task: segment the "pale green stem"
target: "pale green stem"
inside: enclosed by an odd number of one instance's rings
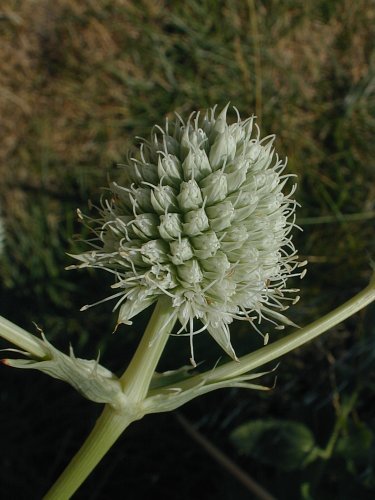
[[[133,421],[122,414],[117,413],[107,405],[95,425],[87,439],[61,475],[46,495],[43,500],[62,500],[69,499],[92,471],[126,428]]]
[[[375,281],[374,276],[369,285],[363,290],[339,307],[305,327],[271,344],[240,358],[239,362],[233,361],[218,367],[214,370],[202,373],[178,384],[178,387],[184,390],[191,388],[207,380],[213,381],[234,378],[244,374],[259,367],[275,360],[312,340],[365,307],[375,299]],[[155,391],[151,391],[149,395],[152,395]],[[164,386],[163,391],[169,388]]]
[[[44,349],[41,341],[34,336],[15,324],[4,318],[0,316],[0,336],[8,341],[21,348],[25,351],[38,358],[43,358],[49,353]]]
[[[103,413],[86,441],[58,480],[45,497],[46,500],[62,500],[70,498],[130,423],[142,417],[142,402],[146,396],[152,376],[176,319],[168,297],[163,297],[158,302],[146,331],[130,364],[121,379],[128,404],[121,412],[116,412],[109,406],[105,407]],[[308,342],[358,311],[370,303],[375,299],[375,283],[373,279],[368,287],[340,307],[306,327],[272,344],[241,358],[239,362],[231,362],[217,368],[212,372],[201,374],[179,384],[182,389],[187,389],[208,379],[221,380],[239,376],[276,359]],[[38,357],[43,357],[45,353],[34,337],[6,320],[2,319],[0,323],[0,335]]]
[[[153,314],[142,337],[136,352],[124,374],[122,375],[121,380],[124,392],[131,401],[135,402],[143,400],[147,394],[152,376],[153,376],[158,362],[167,342],[170,333],[177,319],[173,311],[169,297],[163,295],[157,303]]]
[[[44,498],[46,500],[64,500],[70,498],[100,461],[130,423],[142,417],[142,403],[148,391],[151,379],[169,336],[176,320],[170,301],[168,297],[162,297],[157,303],[154,311],[136,352],[127,369],[121,378],[124,393],[127,399],[126,407],[120,412],[115,412],[110,406],[106,405],[95,426],[81,448],[69,464],[58,480]]]

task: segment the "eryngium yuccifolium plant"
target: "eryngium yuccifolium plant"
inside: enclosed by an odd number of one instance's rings
[[[186,123],[178,114],[175,123],[166,122],[164,129],[155,125],[149,141],[142,139],[137,152],[129,153],[121,181],[110,183],[110,197],[102,201],[99,218],[87,219],[96,236],[91,242],[92,249],[75,257],[81,262],[79,266],[105,269],[114,275],[116,293],[111,297],[119,299],[114,309],[119,309],[118,323],[129,324],[131,319],[163,295],[170,296],[172,310],[181,324],[180,334],[184,330],[191,340],[192,363],[194,359],[192,340],[195,333],[206,330],[231,357],[236,357],[231,344],[229,326],[234,319],[249,321],[257,331],[260,320],[267,319],[279,327],[288,321],[283,313],[296,290],[287,289],[287,279],[293,275],[302,275],[296,269],[299,265],[290,232],[294,227],[296,202],[291,197],[295,190],[294,184],[286,196],[282,191],[291,176],[283,174],[287,162],[280,160],[273,147],[274,135],[260,139],[260,132],[253,116],[242,121],[236,109],[237,121],[227,124],[227,105],[216,118],[214,107],[204,114],[192,113]],[[195,327],[195,319],[201,323]]]

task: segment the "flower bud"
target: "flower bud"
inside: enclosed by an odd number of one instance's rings
[[[280,312],[286,307],[282,304],[294,290],[286,286],[288,275],[299,275],[297,253],[293,246],[290,234],[294,221],[295,201],[282,193],[288,178],[283,172],[285,165],[274,153],[272,136],[262,139],[253,117],[227,124],[228,105],[215,119],[215,108],[208,110],[203,117],[191,115],[185,124],[179,116],[174,125],[169,123],[164,130],[159,127],[153,129],[151,139],[142,143],[137,157],[131,159],[124,172],[124,179],[111,184],[112,200],[106,202],[93,229],[96,235],[95,250],[76,257],[81,263],[76,267],[98,267],[109,270],[118,280],[114,286],[125,290],[118,321],[128,323],[130,319],[166,293],[170,296],[174,312],[193,338],[194,332],[193,320],[197,318],[228,354],[235,358],[228,326],[234,318],[252,322],[255,316],[275,322],[289,322]]]

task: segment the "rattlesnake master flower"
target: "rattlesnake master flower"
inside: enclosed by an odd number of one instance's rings
[[[76,256],[81,263],[77,267],[92,267],[105,269],[113,273],[119,310],[118,323],[130,324],[130,319],[165,294],[170,297],[174,313],[191,339],[192,359],[194,364],[192,340],[195,333],[206,329],[226,352],[236,358],[230,339],[229,324],[235,319],[247,320],[258,330],[256,323],[265,318],[278,325],[289,322],[282,313],[286,308],[285,301],[294,300],[287,295],[297,291],[286,288],[287,278],[301,272],[295,270],[299,265],[290,234],[294,224],[296,202],[291,198],[296,186],[285,196],[283,189],[290,175],[283,175],[286,163],[280,160],[273,148],[274,135],[261,139],[254,117],[243,120],[238,115],[235,123],[227,124],[227,105],[216,118],[214,107],[203,115],[194,112],[185,123],[179,115],[173,125],[166,120],[165,129],[155,125],[149,141],[142,139],[138,151],[129,155],[121,181],[110,183],[110,198],[102,202],[99,218],[90,220],[89,225],[95,232],[96,240],[91,240],[92,250]],[[198,319],[202,324],[195,330],[193,319]]]

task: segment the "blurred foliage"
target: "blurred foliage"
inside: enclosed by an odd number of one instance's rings
[[[286,420],[267,419],[250,421],[241,425],[232,432],[230,436],[231,440],[240,453],[250,456],[254,459],[262,463],[272,465],[283,470],[292,470],[304,467],[306,463],[315,452],[315,443],[314,438],[310,430],[304,425],[300,423]]]
[[[75,219],[75,208],[86,210],[87,198],[97,201],[108,176],[117,176],[115,164],[122,161],[135,136],[147,136],[151,127],[176,111],[186,116],[191,110],[232,102],[244,117],[256,112],[263,134],[276,133],[278,153],[289,158],[289,172],[298,174],[298,221],[305,232],[295,234],[296,245],[309,261],[309,273],[302,283],[301,300],[289,315],[302,325],[343,302],[367,282],[374,247],[375,149],[375,6],[368,1],[234,0],[169,1],[165,0],[54,0],[2,0],[0,7],[0,171],[2,178],[0,200],[5,229],[5,250],[0,262],[0,302],[3,315],[34,332],[33,320],[64,350],[71,341],[80,357],[94,358],[100,348],[103,365],[120,372],[131,355],[147,320],[147,314],[111,336],[115,320],[108,302],[81,314],[80,306],[100,300],[108,294],[108,280],[104,273],[64,271],[71,261],[67,254],[79,250],[81,243],[71,235],[82,232]],[[315,343],[287,357],[278,369],[279,379],[276,388],[267,394],[234,390],[206,396],[184,409],[201,429],[279,499],[372,498],[374,486],[374,415],[370,400],[374,393],[374,317],[370,310],[349,320]],[[99,410],[56,382],[2,368],[1,413],[2,444],[1,483],[8,498],[38,498],[78,447]],[[171,415],[159,415],[135,424],[105,459],[75,498],[105,499],[124,491],[129,500],[147,498],[154,487],[164,499],[218,498],[249,498],[249,494],[228,474],[217,474],[217,466],[183,434]],[[229,434],[247,422],[268,419],[282,422],[297,421],[312,433],[319,448],[323,449],[338,421],[344,399],[355,392],[358,396],[328,460],[318,459],[302,471],[287,472],[248,456],[239,455],[230,443]],[[183,338],[171,338],[162,368],[171,370],[187,363],[189,347]],[[232,325],[234,343],[240,354],[261,346],[261,337],[250,335],[245,325]],[[196,352],[211,367],[220,355],[207,335],[198,337]]]
[[[321,448],[316,444],[315,437],[307,426],[299,422],[279,419],[271,419],[253,420],[242,424],[231,432],[230,439],[239,452],[263,464],[270,465],[281,472],[300,470],[302,475],[301,494],[302,498],[309,498],[314,491],[312,498],[316,497],[316,478],[321,476],[322,471],[325,467],[345,478],[345,487],[357,493],[374,487],[374,433],[366,424],[348,418],[356,400],[355,392],[350,399],[346,399],[341,407],[333,430],[325,447]]]

